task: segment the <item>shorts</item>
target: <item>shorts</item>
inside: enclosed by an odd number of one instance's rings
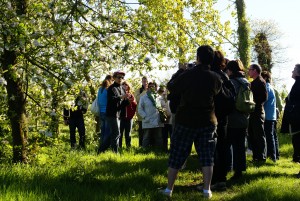
[[[191,128],[183,126],[177,123],[175,126],[174,132],[171,137],[171,144],[169,161],[168,166],[175,169],[180,169],[186,160],[189,155],[190,155],[193,143],[195,144],[195,148],[197,152],[199,159],[200,164],[202,167],[209,166],[214,166],[214,155],[216,144],[216,139],[214,136],[217,127],[215,125],[211,125],[206,127],[196,128]]]

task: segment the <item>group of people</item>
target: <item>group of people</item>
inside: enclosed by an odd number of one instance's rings
[[[230,61],[224,58],[223,54],[218,51],[214,51],[210,46],[204,45],[197,48],[197,59],[196,66],[190,69],[183,66],[179,66],[179,70],[173,75],[167,86],[171,94],[181,96],[180,102],[175,115],[175,125],[171,140],[171,146],[169,159],[168,178],[167,188],[159,192],[165,195],[171,197],[178,172],[185,163],[190,153],[193,143],[198,154],[200,163],[202,167],[203,179],[203,184],[198,186],[197,189],[202,190],[204,197],[209,198],[212,196],[211,190],[221,190],[226,188],[226,177],[229,170],[234,169],[233,179],[240,178],[246,169],[246,143],[253,154],[253,162],[257,165],[265,163],[268,157],[275,162],[280,158],[279,152],[278,137],[276,131],[276,127],[277,119],[282,108],[281,102],[278,93],[271,84],[271,73],[263,70],[258,64],[251,64],[248,69],[248,75],[252,79],[251,83],[247,80],[243,65],[240,60],[234,60]],[[253,97],[255,106],[253,111],[249,112],[243,112],[237,109],[236,104],[230,112],[226,109],[232,107],[217,99],[226,96],[226,89],[238,96],[240,87],[250,87]],[[296,119],[299,124],[288,122],[281,132],[291,131],[293,135],[293,142],[294,150],[293,161],[299,162],[300,119]],[[292,100],[293,106],[299,104],[300,100],[300,93],[298,79],[300,75],[300,65],[297,64],[293,72],[293,77],[296,81],[288,97],[288,101]]]
[[[142,86],[133,93],[130,84],[124,80],[125,73],[121,71],[114,72],[113,76],[107,75],[98,91],[97,97],[101,127],[100,145],[97,153],[101,153],[110,148],[116,153],[122,145],[122,136],[125,135],[126,146],[131,147],[131,140],[130,136],[134,115],[137,114],[139,146],[146,147],[153,147],[168,151],[168,137],[171,136],[168,167],[168,181],[167,188],[160,191],[164,195],[171,197],[178,172],[184,166],[194,144],[203,173],[203,184],[196,187],[203,191],[204,197],[210,198],[212,194],[211,189],[225,189],[227,173],[233,169],[234,173],[233,179],[241,177],[246,169],[246,143],[253,154],[253,162],[258,165],[266,162],[267,157],[275,162],[280,158],[278,138],[276,130],[277,122],[282,106],[279,94],[271,84],[271,73],[263,70],[258,64],[250,64],[247,75],[252,79],[251,83],[247,80],[245,70],[240,60],[227,60],[221,52],[207,45],[202,45],[197,50],[195,65],[180,64],[178,70],[167,84],[167,88],[162,86],[158,88],[156,82],[148,82],[147,76],[142,78]],[[293,144],[294,150],[293,161],[300,162],[300,122],[292,122],[283,115],[283,120],[281,132],[289,132],[293,134]],[[234,101],[242,87],[250,88],[253,96],[255,106],[252,112],[239,111]],[[293,77],[296,81],[286,101],[295,105],[299,105],[300,99],[299,79],[300,75],[300,65],[297,64],[293,72]],[[70,126],[71,136],[71,146],[74,146],[75,127],[72,122],[68,122]],[[84,131],[80,136],[80,145],[84,147]],[[78,107],[80,115],[87,110],[83,107]],[[167,118],[162,120],[161,113],[165,114]],[[79,128],[83,123],[78,122]],[[229,101],[233,97],[233,104]]]
[[[156,82],[148,82],[147,76],[142,78],[142,87],[138,89],[133,94],[131,85],[126,81],[124,79],[125,73],[122,71],[115,71],[113,76],[107,75],[98,91],[97,98],[100,111],[100,123],[101,127],[99,148],[98,153],[104,152],[110,148],[115,152],[118,152],[118,148],[122,146],[122,140],[124,135],[125,137],[126,148],[131,147],[131,131],[133,123],[133,118],[136,113],[137,115],[139,130],[139,146],[147,148],[147,147],[151,147],[166,151],[168,150],[168,138],[170,130],[170,118],[167,122],[163,122],[160,117],[159,110],[160,108],[169,116],[171,116],[168,102],[166,98],[166,89],[162,86],[158,89]]]

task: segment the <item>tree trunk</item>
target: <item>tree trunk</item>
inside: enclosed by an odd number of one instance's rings
[[[26,141],[25,137],[27,136],[28,130],[26,114],[25,106],[26,104],[25,96],[22,87],[22,80],[18,76],[16,70],[17,58],[17,54],[15,50],[9,50],[5,48],[1,56],[1,60],[2,68],[3,75],[7,83],[6,88],[8,96],[8,117],[10,121],[11,125],[13,142],[13,162],[26,162],[26,151],[25,147]],[[11,1],[17,15],[18,16],[24,15],[26,12],[26,0],[14,0],[16,1]],[[16,39],[14,35],[7,35],[4,33],[2,37],[5,46],[7,44],[18,44]]]
[[[238,31],[237,29],[238,35],[238,50],[240,58],[246,68],[249,66],[250,62],[250,50],[251,46],[250,42],[249,29],[248,21],[246,17],[245,4],[244,0],[236,0],[236,4],[238,23]]]
[[[17,63],[16,59],[17,57],[15,52],[13,51],[4,50],[4,54],[2,56],[2,67],[4,71],[4,78],[6,79],[7,83],[6,87],[8,95],[8,116],[10,120],[12,130],[13,144],[13,162],[25,162],[26,160],[25,142],[26,142],[25,136],[27,136],[27,122],[25,106],[25,97],[22,88],[22,84],[21,79],[17,78],[17,74],[13,66]]]

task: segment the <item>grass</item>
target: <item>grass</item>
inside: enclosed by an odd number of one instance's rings
[[[44,201],[55,201],[59,200],[68,201],[99,200],[103,201],[120,200],[168,200],[159,194],[156,189],[165,187],[167,182],[167,165],[168,155],[163,153],[153,152],[137,148],[136,149],[137,139],[135,136],[133,143],[135,147],[121,150],[119,154],[107,152],[98,156],[95,151],[95,146],[89,145],[87,151],[71,150],[68,144],[60,142],[55,145],[41,148],[37,153],[35,157],[30,164],[0,164],[0,201],[35,201],[39,200]],[[253,201],[254,200],[264,201],[275,200],[300,200],[300,181],[293,175],[299,172],[299,166],[292,162],[292,149],[290,136],[280,135],[280,150],[281,156],[280,160],[275,163],[268,159],[266,164],[259,167],[254,166],[251,162],[251,156],[247,157],[248,168],[244,177],[236,181],[231,181],[232,172],[228,176],[228,187],[226,192],[213,192],[213,200]],[[187,167],[181,171],[176,182],[172,200],[202,200],[201,193],[195,190],[195,185],[199,183],[202,179],[194,150],[187,163]]]

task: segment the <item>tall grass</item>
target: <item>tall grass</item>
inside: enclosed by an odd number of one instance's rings
[[[35,201],[39,200],[44,201],[54,201],[58,200],[67,201],[99,200],[103,201],[120,200],[168,200],[158,193],[157,189],[166,186],[167,180],[167,165],[168,155],[164,153],[150,151],[138,148],[122,149],[119,154],[115,154],[110,151],[99,155],[96,154],[94,145],[89,145],[86,151],[74,150],[70,150],[68,143],[59,143],[50,147],[45,147],[40,149],[35,158],[30,164],[0,164],[0,201],[14,201],[18,200],[23,201]],[[213,196],[212,200],[224,200],[249,201],[257,200],[261,201],[278,200],[300,200],[300,181],[293,175],[299,172],[299,166],[291,162],[292,149],[290,136],[286,136],[280,135],[280,148],[281,156],[280,160],[275,163],[268,159],[266,164],[259,167],[254,166],[251,162],[251,156],[248,156],[247,162],[248,168],[244,176],[239,180],[235,181],[231,180],[232,172],[228,176],[228,186],[227,191],[221,192],[213,192]],[[176,183],[173,195],[172,200],[202,200],[201,193],[195,190],[195,185],[201,181],[202,177],[195,152],[193,151],[192,155],[189,157],[186,168],[180,172]],[[134,147],[138,142],[136,136],[133,140]]]

